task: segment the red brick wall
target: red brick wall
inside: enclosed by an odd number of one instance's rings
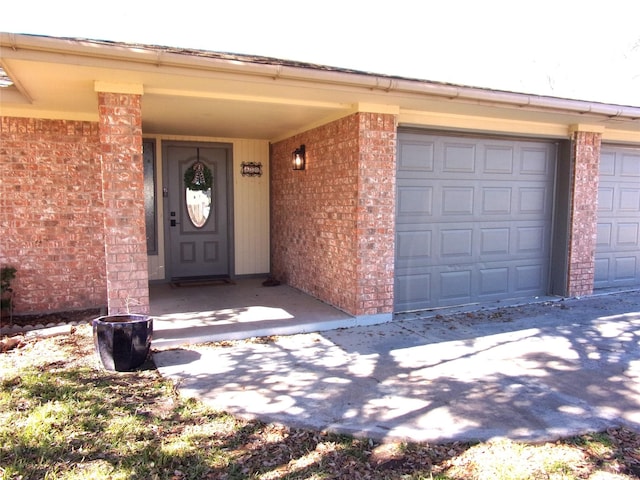
[[[365,315],[393,312],[393,302],[395,171],[395,151],[396,133],[395,116],[360,112],[272,145],[271,168],[272,272],[276,278],[304,291],[353,315]],[[307,167],[305,171],[293,171],[291,165],[292,152],[301,144],[306,145]]]
[[[581,296],[593,293],[595,271],[595,257],[597,230],[597,200],[601,138],[601,134],[589,132],[575,132],[573,148],[574,165],[571,194],[572,195],[569,233],[568,270],[568,295],[573,296]]]
[[[395,254],[395,208],[396,148],[397,130],[395,115],[359,114],[360,132],[360,159],[359,171],[357,224],[358,252],[357,262],[358,270],[358,281],[357,310],[358,314],[393,313],[394,299],[393,295]]]
[[[149,313],[148,270],[146,244],[144,200],[144,178],[142,153],[141,97],[137,95],[129,95],[100,92],[98,98],[103,187],[106,270],[108,290],[108,314],[129,313]]]
[[[15,313],[22,314],[99,307],[106,305],[106,285],[104,261],[103,212],[99,150],[98,123],[0,117],[0,265],[14,265],[18,269],[15,282]]]

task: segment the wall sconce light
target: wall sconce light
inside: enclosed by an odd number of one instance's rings
[[[300,147],[293,151],[293,170],[305,170],[306,159],[305,154],[305,144],[299,146]]]

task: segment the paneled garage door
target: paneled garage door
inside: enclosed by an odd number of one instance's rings
[[[640,149],[603,146],[601,152],[598,198],[598,222],[596,256],[595,288],[605,288],[635,286],[640,286]]]
[[[556,144],[545,142],[445,136],[410,132],[400,132],[398,148],[395,308],[397,312],[501,299],[522,298],[545,294],[548,287]]]

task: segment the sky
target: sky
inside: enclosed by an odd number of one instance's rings
[[[158,0],[111,0],[103,2],[70,0],[22,0],[5,3],[0,11],[0,31],[150,44],[273,57],[398,76],[525,93],[640,107],[640,1],[636,0],[309,0],[182,0],[173,2]]]

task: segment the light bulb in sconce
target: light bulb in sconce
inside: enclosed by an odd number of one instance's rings
[[[300,147],[293,151],[292,155],[293,159],[293,170],[305,170],[306,163],[306,159],[305,144],[299,146]]]

